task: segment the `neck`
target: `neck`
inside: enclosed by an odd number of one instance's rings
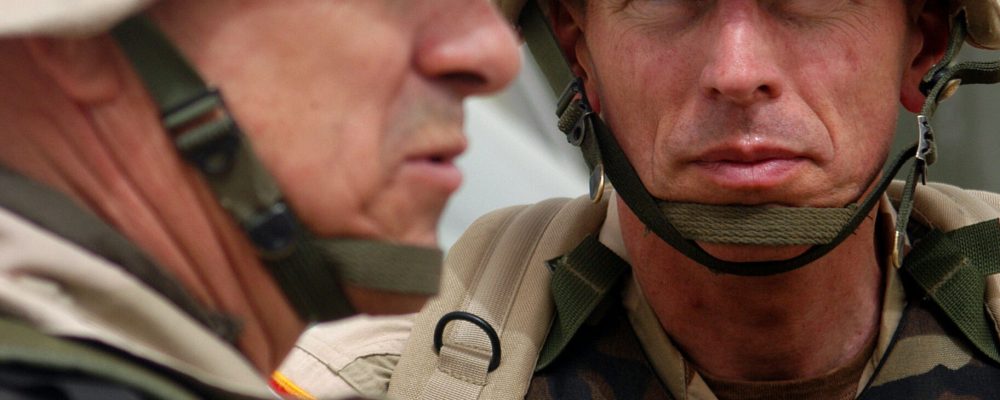
[[[60,190],[116,227],[179,280],[205,307],[237,317],[243,326],[237,345],[262,373],[268,373],[276,367],[303,328],[242,234],[221,208],[197,174],[183,164],[163,130],[139,82],[131,75],[125,76],[120,94],[99,104],[80,104],[59,91],[56,85],[38,86],[44,80],[29,68],[5,72],[37,75],[27,79],[0,79],[0,92],[26,94],[0,102],[0,118],[4,123],[0,138],[8,151],[0,151],[0,163]],[[122,71],[129,71],[124,60],[118,60]],[[23,87],[21,82],[32,82],[33,87]],[[23,107],[34,100],[36,107]],[[9,110],[17,115],[1,115]],[[7,106],[16,101],[21,107]],[[38,98],[29,97],[39,92]]]
[[[699,369],[719,378],[754,381],[803,379],[822,375],[845,365],[862,351],[869,338],[877,333],[882,291],[882,273],[878,262],[874,218],[868,218],[855,233],[829,254],[800,269],[770,277],[745,277],[717,274],[687,258],[646,230],[623,202],[618,203],[622,218],[622,232],[638,282],[665,331]],[[712,246],[705,249],[719,258],[743,261],[784,258],[799,254],[803,249],[756,248],[748,246]]]

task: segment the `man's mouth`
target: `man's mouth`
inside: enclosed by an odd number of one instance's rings
[[[464,152],[465,146],[463,144],[443,147],[418,153],[406,158],[403,169],[403,179],[411,179],[423,189],[440,191],[450,194],[454,192],[461,186],[462,174],[455,163],[456,158]]]
[[[782,149],[774,148],[743,149],[733,148],[729,148],[708,152],[702,155],[693,163],[699,171],[711,182],[723,188],[737,190],[762,190],[778,186],[791,179],[799,168],[809,162],[808,158],[796,153]]]

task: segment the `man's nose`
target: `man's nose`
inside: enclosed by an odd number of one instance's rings
[[[779,97],[783,91],[780,67],[780,55],[776,48],[780,44],[770,35],[759,10],[751,6],[733,10],[720,10],[705,40],[706,62],[700,77],[702,89],[705,95],[714,100],[730,102],[738,105],[745,106]]]
[[[441,18],[424,28],[425,32],[417,44],[415,64],[420,73],[444,84],[463,96],[492,93],[506,87],[515,76],[520,68],[520,57],[517,38],[510,26],[491,2],[484,0],[457,0],[448,2],[453,8],[446,18]]]

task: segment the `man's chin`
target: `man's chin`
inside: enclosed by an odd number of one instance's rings
[[[346,295],[357,312],[372,315],[388,315],[412,313],[420,310],[422,307],[431,296],[420,294],[410,294],[360,287],[349,285],[344,285],[344,290]]]
[[[809,249],[810,246],[803,245],[797,246],[770,246],[748,245],[719,244],[715,243],[703,243],[699,242],[698,245],[702,247],[706,252],[714,257],[724,261],[733,262],[756,262],[779,261],[790,259],[802,254]]]

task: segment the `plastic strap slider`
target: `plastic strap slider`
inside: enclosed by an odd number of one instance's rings
[[[567,141],[576,146],[580,146],[585,138],[587,132],[591,129],[588,125],[588,117],[593,114],[592,108],[587,99],[581,78],[576,78],[565,89],[559,99],[557,105],[558,127],[563,133],[567,135]]]
[[[241,141],[237,126],[233,121],[218,91],[210,88],[189,101],[174,109],[164,113],[163,118],[164,125],[174,139],[176,146],[183,156],[198,167],[204,173],[215,176],[227,173],[231,170],[236,154],[240,147]]]

